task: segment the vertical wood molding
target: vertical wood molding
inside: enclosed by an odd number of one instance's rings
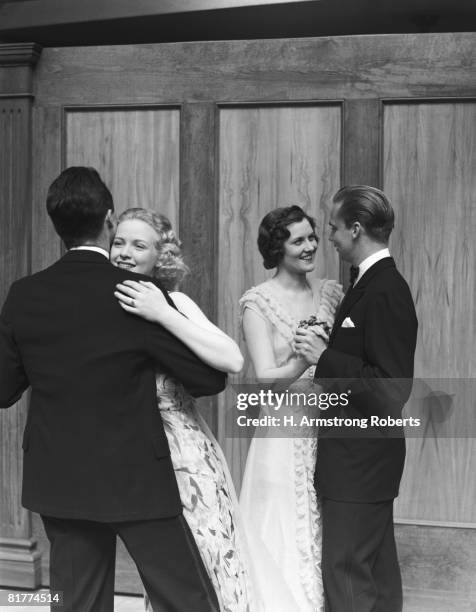
[[[346,99],[344,103],[343,136],[343,155],[342,159],[343,171],[343,178],[342,185],[360,184],[381,187],[380,155],[381,145],[381,103],[380,99]],[[341,277],[344,287],[348,286],[350,274],[350,265],[341,261]]]
[[[33,44],[0,45],[0,141],[2,145],[0,151],[0,303],[3,304],[11,282],[31,272],[31,161],[32,87],[33,69],[39,57],[40,48]],[[40,556],[36,549],[36,543],[31,536],[31,514],[21,506],[22,458],[21,444],[26,416],[28,400],[26,394],[13,408],[0,412],[0,438],[2,442],[0,452],[2,488],[0,494],[0,584],[11,587],[32,588],[39,586],[41,579]]]
[[[352,99],[344,101],[344,137],[343,160],[343,172],[344,184],[365,184],[379,187],[381,183],[380,170],[380,142],[381,102],[377,99]]]
[[[213,322],[217,323],[218,233],[218,205],[216,177],[216,108],[214,103],[186,103],[182,106],[180,133],[180,207],[179,234],[183,244],[185,259],[191,270],[183,288]],[[199,402],[200,411],[213,431],[217,430],[216,398],[201,398]]]
[[[212,320],[215,320],[217,311],[217,294],[215,284],[217,257],[217,234],[218,204],[216,196],[215,164],[215,146],[216,132],[215,128],[216,112],[214,103],[192,103],[183,105],[181,121],[180,190],[180,236],[184,242],[184,250],[192,272],[187,281],[186,290]]]
[[[56,261],[61,256],[61,242],[53,226],[46,209],[46,196],[50,183],[61,173],[62,165],[61,136],[62,132],[62,112],[60,107],[41,107],[37,106],[33,109],[32,178],[32,243],[31,247],[32,257],[32,273],[42,270]]]

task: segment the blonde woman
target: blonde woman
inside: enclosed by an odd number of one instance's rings
[[[165,374],[158,374],[157,379],[157,402],[168,440],[183,507],[183,511],[215,589],[223,612],[248,612],[250,608],[250,592],[245,547],[242,540],[237,511],[236,497],[223,454],[211,432],[197,411],[192,398],[178,382]],[[236,343],[209,321],[197,305],[185,294],[177,290],[189,270],[183,260],[179,242],[167,218],[149,210],[134,208],[126,211],[119,217],[117,229],[111,250],[111,262],[116,266],[156,278],[167,288],[178,310],[171,307],[153,283],[128,281],[118,286],[116,295],[122,308],[131,313],[162,325],[207,363],[225,372],[238,372],[242,368],[243,358]]]

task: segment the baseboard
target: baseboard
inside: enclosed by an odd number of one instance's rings
[[[476,583],[474,579],[476,572],[476,529],[456,527],[440,527],[424,525],[413,525],[395,524],[395,533],[404,589],[409,593],[427,593],[471,601],[476,600]]]
[[[35,589],[41,585],[41,556],[37,548],[36,540],[30,539],[6,538],[0,538],[0,586],[16,588]]]

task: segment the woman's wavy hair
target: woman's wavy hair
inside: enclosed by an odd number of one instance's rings
[[[186,275],[190,273],[190,269],[184,262],[181,249],[181,243],[172,228],[170,221],[166,216],[148,209],[136,207],[128,209],[121,214],[118,219],[118,223],[127,220],[140,220],[146,223],[155,230],[159,237],[159,239],[155,244],[159,256],[154,276],[160,281],[169,292],[175,290],[179,287]]]
[[[307,219],[315,234],[316,226],[316,221],[310,216],[300,207],[296,205],[276,208],[265,215],[260,224],[258,232],[258,245],[259,251],[263,258],[263,264],[266,269],[271,269],[277,267],[282,259],[284,254],[284,244],[290,236],[290,232],[287,228],[290,224],[302,221],[303,219]]]

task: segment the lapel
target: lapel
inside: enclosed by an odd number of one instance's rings
[[[389,268],[395,268],[395,263],[393,257],[385,257],[377,262],[367,270],[357,284],[352,289],[348,290],[336,315],[334,324],[329,341],[330,344],[336,332],[352,308],[363,296],[371,280],[382,271]]]

